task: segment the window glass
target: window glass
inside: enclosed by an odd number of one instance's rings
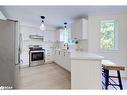
[[[101,21],[101,32],[100,45],[101,50],[102,49],[111,50],[116,48],[117,46],[117,42],[115,41],[117,41],[116,37],[117,39],[116,35],[117,37],[116,32],[116,24],[114,20],[108,20],[106,21]]]
[[[68,43],[70,45],[74,44],[74,41],[71,36],[71,30],[70,29],[66,29],[60,32],[60,41],[64,41],[64,43]]]

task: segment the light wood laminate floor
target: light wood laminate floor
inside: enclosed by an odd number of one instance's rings
[[[70,89],[71,87],[71,76],[70,72],[67,71],[54,63],[50,63],[48,64],[37,66],[24,68],[20,70],[20,82],[19,89]]]
[[[20,82],[19,89],[70,89],[71,87],[71,73],[62,68],[54,63],[50,63],[48,64],[37,66],[31,67],[27,67],[20,70]],[[123,88],[124,90],[127,89],[127,79],[123,78],[122,77]],[[108,89],[111,90],[116,90],[111,86],[109,86]],[[118,82],[117,79],[116,82]],[[118,86],[117,88],[119,89]]]

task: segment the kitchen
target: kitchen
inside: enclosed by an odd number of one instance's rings
[[[20,69],[19,84],[19,89],[102,89],[102,75],[101,77],[102,70],[101,59],[112,60],[120,65],[126,66],[126,59],[125,55],[126,47],[122,42],[127,37],[121,37],[126,30],[126,10],[125,12],[126,7],[121,7],[117,6],[113,7],[105,7],[95,6],[97,7],[89,6],[90,7],[85,6],[75,7],[77,6],[67,7],[62,6],[60,7],[45,6],[47,7],[41,6],[2,6],[0,8],[4,15],[5,14],[8,19],[18,20],[18,26],[19,36],[20,42],[19,40],[20,65]],[[100,22],[103,20],[102,25],[107,22],[104,20],[110,21],[114,20],[118,21],[121,26],[116,29],[122,31],[119,36],[119,40],[118,45],[120,43],[119,48],[118,46],[119,51],[117,50],[102,51],[100,48]],[[126,75],[126,70],[120,74],[125,77]],[[124,52],[124,57],[119,59],[119,58]],[[42,23],[45,25],[45,28],[40,27],[40,25],[43,26]],[[99,8],[103,8],[104,12],[99,10]],[[77,13],[71,11],[75,9]],[[59,70],[54,71],[54,68],[57,69]],[[36,80],[38,76],[40,79]],[[93,11],[95,8],[96,12]],[[64,10],[69,10],[65,12]],[[54,12],[54,14],[51,13]],[[41,71],[38,70],[41,69]],[[54,78],[54,80],[51,79]],[[52,84],[47,84],[50,83]]]

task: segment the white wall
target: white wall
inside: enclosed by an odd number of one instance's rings
[[[7,19],[3,13],[2,12],[1,10],[0,13],[0,19],[5,20]]]
[[[88,40],[89,38],[88,43],[89,43],[88,46],[89,44],[88,48],[90,52],[93,52],[101,55],[105,57],[105,59],[109,59],[116,63],[117,64],[123,65],[127,67],[127,14],[125,13],[121,13],[119,14],[106,15],[96,16],[98,15],[89,16],[88,29]],[[109,19],[113,19],[118,21],[119,25],[119,39],[118,43],[119,49],[120,50],[116,51],[102,52],[99,47],[100,46],[99,42],[100,38],[99,40],[100,36],[100,21],[103,20],[111,20]],[[122,72],[122,75],[127,77],[127,69],[126,72]]]
[[[22,24],[20,26],[20,31],[22,34],[23,44],[22,49],[21,58],[23,61],[23,65],[25,65],[29,63],[29,45],[40,45],[44,48],[47,49],[45,48],[49,48],[53,46],[53,42],[57,39],[55,39],[56,31],[55,33],[55,28],[50,26],[47,27],[47,31],[48,29],[49,31],[42,32],[39,28],[39,26],[32,25]],[[44,36],[44,41],[43,41],[39,39],[30,39],[29,36],[30,35],[32,34],[33,35],[39,35]]]
[[[88,40],[84,39],[83,40],[79,40],[78,43],[77,45],[76,43],[76,50],[84,51],[88,51]]]

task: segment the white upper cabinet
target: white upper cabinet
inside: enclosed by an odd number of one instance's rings
[[[44,41],[49,42],[55,42],[56,40],[55,35],[55,31],[44,31],[44,36],[43,34],[44,38]]]
[[[56,29],[55,34],[55,41],[60,41],[60,29]]]
[[[72,22],[71,29],[71,34],[72,38],[76,39],[77,40],[83,39],[87,39],[87,35],[88,27],[87,29],[88,20],[83,18],[78,20],[76,20],[73,24]]]

